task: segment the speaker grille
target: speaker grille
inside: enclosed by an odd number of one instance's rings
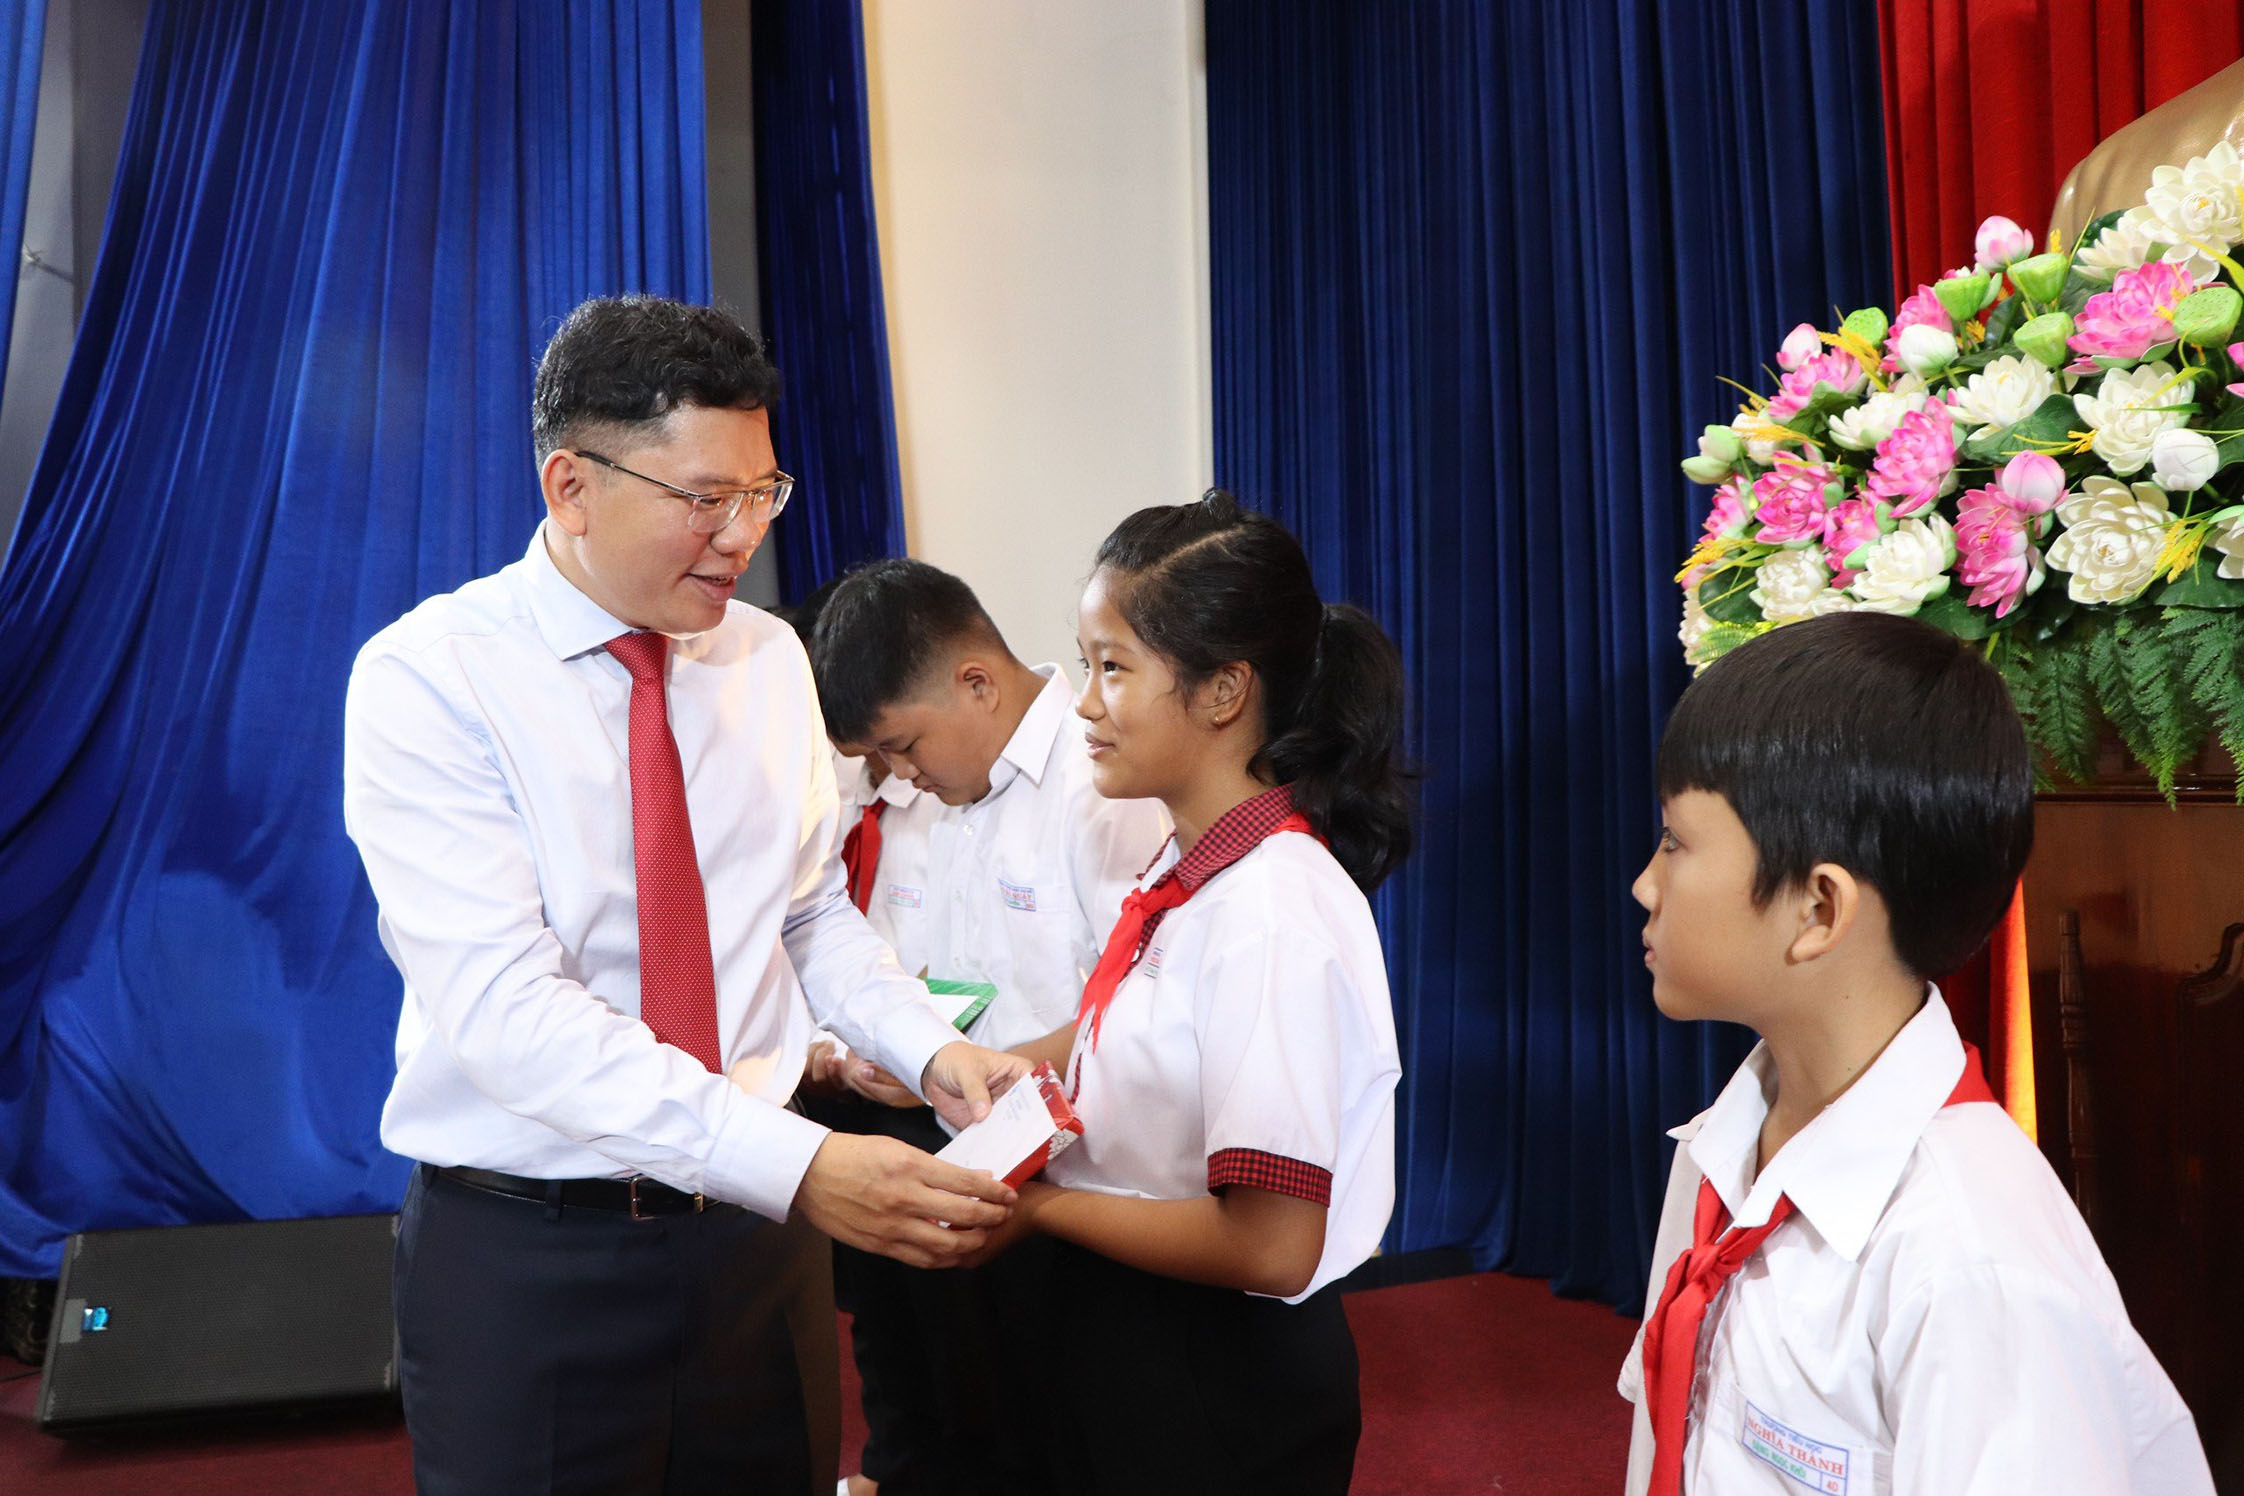
[[[383,1215],[89,1233],[72,1237],[67,1246],[39,1405],[40,1426],[58,1429],[129,1420],[380,1396],[395,1389],[396,1365],[390,1279],[396,1217]]]

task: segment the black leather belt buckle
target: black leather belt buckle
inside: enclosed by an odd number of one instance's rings
[[[698,1192],[689,1195],[642,1176],[634,1176],[627,1181],[628,1212],[632,1221],[648,1221],[674,1214],[703,1212],[706,1204],[705,1197]],[[642,1196],[642,1183],[650,1187]]]

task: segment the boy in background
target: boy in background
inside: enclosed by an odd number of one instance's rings
[[[2032,844],[2032,770],[2024,733],[2001,679],[1973,646],[1912,619],[1851,612],[1804,621],[1754,639],[1711,665],[1682,697],[1659,750],[1662,840],[1631,892],[1649,913],[1643,937],[1657,1005],[1671,1018],[1745,1023],[1763,1040],[1711,1107],[1683,1127],[1655,1243],[1646,1322],[1619,1382],[1636,1409],[1628,1493],[1850,1493],[2212,1496],[2206,1461],[2188,1411],[2132,1326],[2094,1240],[2041,1154],[2001,1109],[1928,976],[1961,966],[2005,910]]]
[[[1069,681],[1056,663],[1030,667],[1015,657],[967,584],[958,578],[917,560],[874,561],[844,577],[818,613],[811,653],[828,730],[835,742],[861,748],[919,798],[885,813],[863,908],[909,972],[996,988],[968,1031],[979,1045],[1002,1049],[1040,1037],[1071,1021],[1125,896],[1168,839],[1170,824],[1158,802],[1100,797]],[[1044,1466],[1031,1430],[1005,1418],[1010,1396],[1043,1372],[1020,1361],[1029,1342],[1016,1329],[1035,1304],[1041,1254],[1017,1252],[950,1282],[854,1253],[844,1269],[856,1307],[852,1333],[870,1434],[856,1495],[1037,1489]],[[862,1095],[909,1106],[867,1126],[935,1150],[949,1140],[928,1109],[859,1060],[841,1074]]]

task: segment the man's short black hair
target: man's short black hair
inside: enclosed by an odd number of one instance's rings
[[[1004,647],[1002,638],[970,587],[963,580],[923,562],[895,557],[867,563],[844,576],[824,604],[816,623],[812,662],[829,733],[839,741],[866,743],[873,721],[890,706],[907,699],[926,684],[926,677],[962,644],[983,643]]]
[[[584,301],[568,314],[546,347],[539,364],[533,395],[533,437],[540,464],[557,448],[626,443],[634,433],[658,423],[679,406],[746,409],[767,408],[779,397],[779,377],[759,340],[725,311],[651,296],[637,295]]]
[[[1668,724],[1658,757],[1658,790],[1663,801],[1693,788],[1722,794],[1758,849],[1754,901],[1763,908],[1780,889],[1797,886],[1817,863],[1837,863],[1877,890],[1888,908],[1896,954],[1917,974],[1931,979],[1954,971],[1976,951],[2007,908],[2032,846],[2034,774],[2023,726],[2000,676],[1974,645],[1913,619],[1856,611],[1788,624],[1747,642],[1710,665],[1686,691]]]

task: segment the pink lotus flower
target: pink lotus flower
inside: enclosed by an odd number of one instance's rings
[[[2006,464],[1996,483],[1972,490],[1960,500],[1955,530],[1958,553],[1957,579],[1973,589],[1966,599],[1973,606],[1993,606],[1997,618],[2005,617],[2042,584],[2044,573],[2043,555],[2035,543],[2049,530],[2051,511],[2065,494],[2065,477],[2059,464],[2041,453],[2021,453]]]
[[[1856,497],[1832,506],[1826,515],[1823,544],[1826,563],[1833,573],[1849,573],[1848,561],[1860,547],[1880,539],[1890,527],[1890,506],[1874,498]],[[1848,585],[1834,581],[1835,586]]]
[[[1999,475],[1997,486],[2012,507],[2027,515],[2044,515],[2053,511],[2066,495],[2066,478],[2061,465],[2049,456],[2036,452],[2023,452],[2011,457]]]
[[[1823,346],[1817,330],[1812,324],[1804,322],[1795,326],[1784,340],[1776,356],[1780,369],[1791,371],[1820,354]]]
[[[1928,507],[1955,486],[1956,446],[1954,421],[1945,403],[1928,402],[1924,409],[1903,417],[1886,439],[1878,445],[1872,469],[1863,486],[1865,494],[1889,502],[1894,519],[1905,519]]]
[[[2244,342],[2231,343],[2226,350],[2232,362],[2244,368]],[[2244,383],[2231,383],[2226,386],[2227,392],[2244,398]]]
[[[1795,366],[1780,379],[1779,393],[1768,402],[1766,413],[1768,420],[1779,425],[1787,423],[1803,411],[1812,399],[1819,382],[1847,395],[1858,393],[1867,380],[1861,366],[1853,356],[1837,350],[1807,358]]]
[[[2175,340],[2172,308],[2196,288],[2190,271],[2180,264],[2161,260],[2116,273],[2112,289],[2090,297],[2077,319],[2067,346],[2085,356],[2134,360],[2143,358],[2153,346]]]
[[[1883,368],[1888,372],[1898,372],[1902,366],[1899,359],[1897,345],[1900,334],[1912,326],[1925,325],[1946,332],[1955,331],[1953,323],[1932,285],[1921,285],[1897,310],[1885,342],[1887,353]]]
[[[1708,539],[1719,537],[1740,538],[1749,526],[1753,515],[1753,492],[1742,477],[1734,477],[1716,488],[1711,508],[1701,534]]]
[[[2033,254],[2035,245],[2033,235],[2009,218],[1998,215],[1987,218],[1978,229],[1975,241],[1975,267],[1982,271],[2006,267]]]
[[[1752,493],[1756,503],[1754,518],[1759,526],[1753,538],[1761,543],[1784,546],[1811,544],[1820,541],[1829,504],[1828,489],[1837,479],[1833,471],[1819,461],[1810,462],[1785,452],[1776,456],[1774,469],[1755,482]]]

